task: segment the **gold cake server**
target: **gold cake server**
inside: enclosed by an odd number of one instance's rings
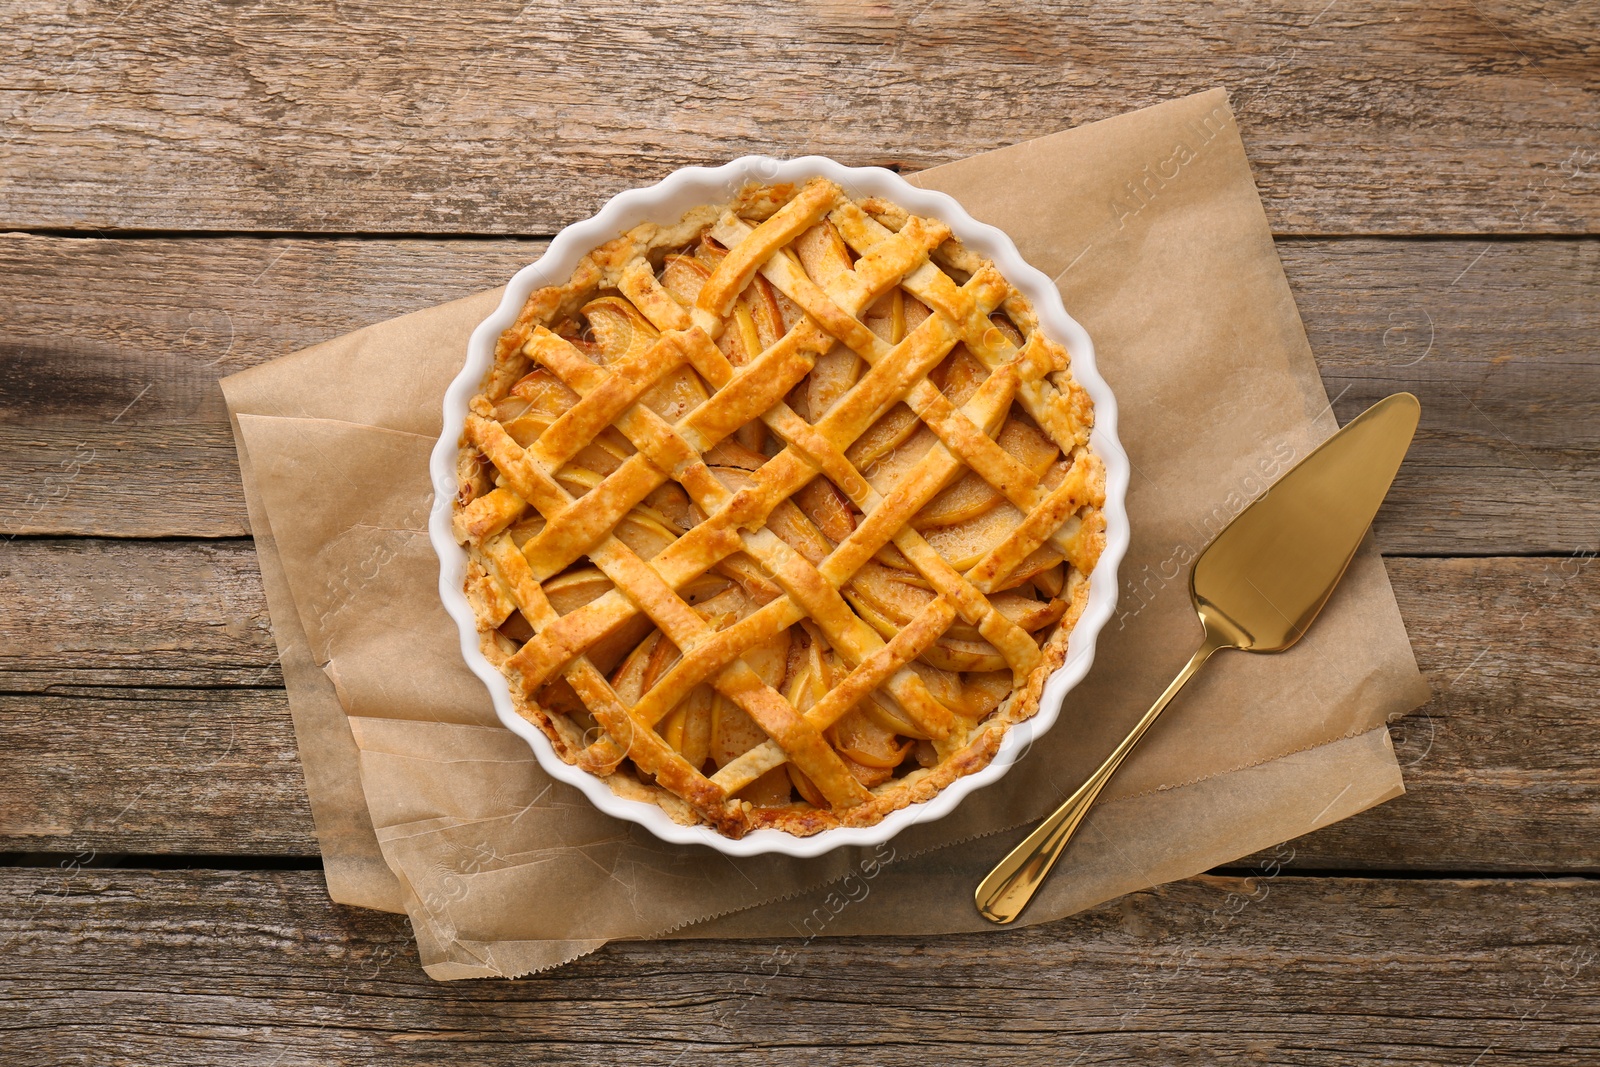
[[[1221,648],[1263,653],[1285,651],[1303,636],[1340,580],[1384,498],[1412,439],[1420,414],[1419,401],[1410,393],[1398,393],[1377,402],[1322,444],[1240,514],[1215,539],[1197,559],[1191,573],[1190,594],[1204,630],[1201,646],[1135,727],[1085,783],[1019,845],[978,885],[974,902],[986,919],[1007,924],[1017,918],[1052,868],[1107,782],[1187,681]]]

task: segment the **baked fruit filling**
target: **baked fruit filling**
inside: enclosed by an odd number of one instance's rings
[[[681,823],[703,822],[734,838],[763,825],[805,836],[837,825],[869,825],[990,762],[1007,727],[1036,713],[1043,679],[1061,663],[1104,540],[1102,464],[1088,446],[1093,407],[1071,374],[1068,352],[1041,331],[1031,305],[989,263],[952,238],[946,225],[816,178],[802,186],[748,186],[730,202],[696,208],[671,227],[645,223],[586,255],[568,280],[534,291],[500,343],[463,435],[453,528],[470,555],[467,585],[486,655],[507,677],[518,712],[542,729],[561,758],[605,779],[618,794],[659,804]]]

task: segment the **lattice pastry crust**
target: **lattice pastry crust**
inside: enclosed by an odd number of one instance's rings
[[[486,654],[508,678],[518,712],[542,729],[563,759],[604,778],[618,794],[658,802],[680,823],[705,822],[731,838],[766,825],[804,836],[838,825],[869,825],[989,763],[1007,727],[1034,714],[1045,677],[1061,664],[1104,539],[1102,462],[1087,446],[1093,407],[1070,373],[1067,351],[1041,332],[1031,306],[988,261],[963,248],[944,224],[815,179],[804,185],[749,186],[730,203],[696,208],[674,226],[641,225],[588,254],[565,283],[532,292],[515,325],[504,333],[463,435],[453,529],[471,555],[467,583]]]

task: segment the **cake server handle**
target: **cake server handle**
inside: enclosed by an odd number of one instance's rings
[[[1004,924],[1016,920],[1049,873],[1106,784],[1170,702],[1214,652],[1230,644],[1208,631],[1203,643],[1163,693],[1100,767],[1060,806],[1004,858],[978,886],[974,899],[979,912],[995,923]]]

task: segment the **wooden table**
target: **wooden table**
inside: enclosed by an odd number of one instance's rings
[[[1600,18],[1593,3],[1291,1],[1275,6],[1108,0],[1088,15],[1053,4],[744,4],[442,5],[8,2],[0,60],[0,483],[0,739],[1,1063],[189,1064],[620,1062],[980,1062],[1568,1064],[1600,1062],[1600,704],[1599,700],[1600,356]],[[436,984],[423,977],[404,920],[327,902],[217,378],[365,324],[497,284],[609,195],[683,165],[764,150],[914,170],[1219,84],[1229,86],[1262,196],[1328,389],[1341,419],[1401,387],[1421,396],[1425,421],[1377,531],[1433,702],[1392,727],[1410,794],[1379,809],[1210,875],[1143,891],[1063,922],[1004,935],[810,942],[773,977],[766,942],[622,944],[530,980]]]

